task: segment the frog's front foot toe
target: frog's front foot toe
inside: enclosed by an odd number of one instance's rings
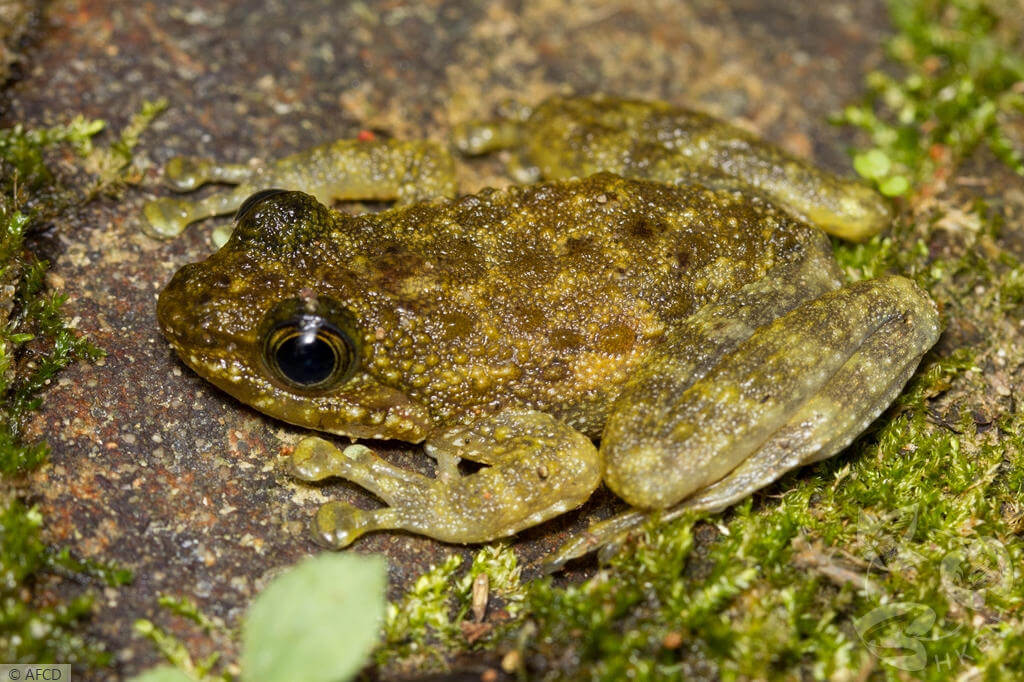
[[[191,214],[192,204],[184,200],[169,198],[160,198],[146,204],[143,210],[148,224],[144,228],[144,232],[153,238],[166,239],[178,236],[191,221]]]
[[[333,501],[323,504],[320,508],[311,523],[311,530],[314,538],[318,544],[332,550],[338,550],[346,547],[365,532],[366,516],[370,513],[343,502]]]
[[[309,482],[319,481],[338,474],[336,460],[345,451],[340,451],[327,441],[317,437],[307,437],[298,443],[289,461],[289,468],[292,476],[301,480]]]
[[[192,157],[178,156],[170,159],[165,166],[164,177],[166,184],[176,191],[183,192],[189,192],[195,190],[206,181],[210,162]]]

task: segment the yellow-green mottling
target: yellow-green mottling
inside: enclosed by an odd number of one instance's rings
[[[711,118],[663,104],[596,97],[549,100],[520,120],[466,125],[456,132],[456,144],[467,154],[517,146],[519,173],[544,182],[415,204],[420,183],[433,194],[454,195],[451,158],[434,144],[387,141],[341,141],[290,157],[249,178],[207,162],[174,162],[170,167],[192,188],[209,178],[238,181],[240,188],[191,208],[181,200],[175,225],[166,200],[146,210],[157,231],[171,232],[198,217],[235,209],[249,193],[270,186],[313,189],[316,197],[296,191],[262,193],[240,208],[231,241],[206,260],[182,267],[159,297],[158,315],[164,333],[186,364],[222,389],[269,415],[309,428],[346,436],[422,442],[437,464],[436,478],[395,468],[361,445],[339,450],[323,439],[307,438],[296,448],[292,469],[304,480],[343,476],[379,496],[388,506],[368,512],[335,501],[321,508],[314,526],[322,542],[340,548],[371,529],[400,528],[452,542],[480,542],[512,534],[581,504],[602,481],[636,509],[601,524],[563,549],[554,565],[614,539],[654,510],[720,509],[746,496],[797,466],[831,456],[848,444],[898,393],[940,331],[935,305],[913,282],[895,275],[843,286],[823,229],[857,239],[882,229],[890,216],[883,200],[860,184],[833,176]],[[320,203],[355,196],[399,199],[401,204],[380,214],[350,216]],[[488,465],[471,475],[458,471],[462,458]]]

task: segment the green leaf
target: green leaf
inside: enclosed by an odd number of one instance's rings
[[[853,163],[856,172],[863,177],[869,179],[876,179],[881,178],[887,175],[891,168],[891,161],[888,155],[882,150],[875,148],[863,153],[859,153],[854,156]]]
[[[168,665],[164,665],[150,669],[137,676],[132,678],[130,682],[195,682],[195,679],[179,669]]]
[[[385,606],[386,564],[382,558],[347,554],[326,554],[308,559],[274,580],[253,602],[243,624],[241,665],[242,679],[251,682],[291,682],[298,679],[307,682],[334,682],[351,678],[361,669],[378,639]]]
[[[910,188],[910,184],[907,178],[901,175],[897,175],[885,179],[879,185],[879,189],[883,195],[892,197],[906,194]]]

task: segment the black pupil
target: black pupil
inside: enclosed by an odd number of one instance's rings
[[[280,371],[290,380],[300,385],[311,386],[321,383],[330,378],[336,367],[338,359],[332,346],[319,335],[317,326],[298,329],[282,341],[275,351],[275,358]]]

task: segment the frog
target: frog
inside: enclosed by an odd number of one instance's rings
[[[550,571],[595,549],[617,547],[636,527],[693,512],[717,513],[802,466],[833,456],[852,442],[898,395],[942,330],[937,305],[915,282],[897,274],[844,283],[828,234],[861,241],[885,228],[892,216],[888,203],[867,186],[816,167],[726,122],[668,103],[601,96],[556,97],[497,120],[464,123],[453,132],[454,148],[468,156],[509,149],[514,175],[529,182],[459,196],[454,184],[454,157],[441,144],[373,138],[337,141],[283,159],[259,171],[192,159],[172,161],[167,170],[180,190],[211,181],[237,182],[237,187],[197,202],[165,198],[145,208],[153,232],[173,235],[198,218],[235,209],[231,237],[207,259],[181,267],[158,296],[157,316],[162,333],[183,363],[229,395],[272,417],[322,434],[302,438],[290,456],[290,473],[302,482],[344,478],[377,497],[383,506],[366,510],[336,499],[322,504],[311,523],[317,541],[340,550],[368,532],[399,530],[451,543],[483,543],[516,534],[583,505],[602,484],[623,500],[627,509],[572,537],[546,561]],[[361,442],[368,438],[419,444],[434,463],[433,476],[397,467]],[[331,201],[358,197],[396,201],[381,212],[354,214],[332,208]],[[341,448],[325,436],[349,437],[354,443]]]

